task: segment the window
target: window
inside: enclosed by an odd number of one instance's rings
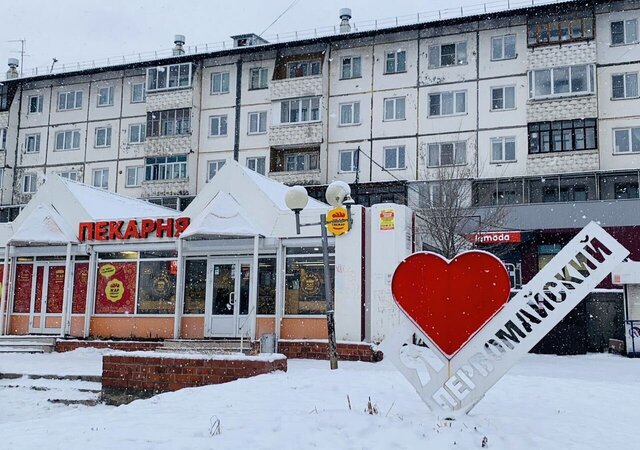
[[[349,102],[340,104],[340,126],[356,125],[360,125],[360,102]]]
[[[107,86],[98,88],[98,95],[97,106],[101,107],[102,106],[113,106],[113,86]]]
[[[515,103],[515,86],[509,86],[503,87],[491,88],[491,110],[494,111],[507,110],[511,110],[516,108]]]
[[[516,150],[515,137],[503,137],[499,138],[491,138],[491,162],[509,162],[516,161]]]
[[[628,20],[611,22],[611,45],[621,45],[637,43],[638,41],[638,23],[637,19],[632,19]]]
[[[617,74],[612,75],[612,99],[637,98],[638,96],[638,72],[631,72],[633,73]]]
[[[131,85],[131,103],[138,103],[145,102],[146,98],[145,85],[144,83],[136,83]]]
[[[23,178],[22,192],[26,194],[31,194],[36,192],[37,188],[37,175],[34,173],[26,173]]]
[[[433,94],[429,94],[429,116],[446,116],[466,113],[466,91],[459,91],[455,92],[445,92]]]
[[[8,129],[6,128],[0,128],[0,150],[6,150],[6,145],[7,135]]]
[[[361,78],[361,57],[357,56],[358,57],[346,57],[342,58],[341,65],[341,79]]]
[[[639,190],[638,171],[634,172],[626,172],[607,175],[603,175],[599,177],[599,191],[601,200],[607,200],[636,198],[637,199],[639,195]]]
[[[129,144],[137,144],[144,143],[146,138],[146,124],[130,124],[129,127]]]
[[[614,153],[619,153],[640,152],[640,127],[632,128],[614,129]]]
[[[384,99],[384,121],[405,120],[405,107],[406,97],[396,97],[394,98],[390,98]]]
[[[504,60],[513,59],[517,57],[516,48],[516,34],[512,34],[508,35],[492,37],[491,42],[491,60],[495,61],[500,60]]]
[[[55,137],[55,150],[75,150],[80,148],[80,130],[73,130],[71,131],[64,131],[56,132]]]
[[[319,166],[318,161],[319,157],[318,153],[288,153],[285,158],[285,171],[289,172],[296,171],[301,171],[318,170]]]
[[[146,137],[185,135],[190,133],[190,108],[177,109],[151,112],[147,112],[147,126]]]
[[[596,119],[577,119],[563,121],[531,123],[528,127],[529,137],[529,153],[532,154],[565,151],[597,149],[597,140]]]
[[[111,147],[111,127],[100,127],[96,128],[95,135],[95,144],[94,146],[98,148],[103,147]]]
[[[299,248],[287,248],[285,274],[285,315],[303,315],[322,314],[326,313],[325,289],[324,285],[325,281],[322,260],[322,255],[317,248],[309,247]],[[330,247],[329,259],[331,279],[329,282],[332,287],[335,270],[335,253],[334,248]]]
[[[267,132],[267,111],[261,111],[259,112],[253,112],[249,113],[249,127],[248,134],[262,134]]]
[[[4,111],[8,109],[8,88],[5,84],[0,84],[0,111]]]
[[[300,61],[296,62],[288,63],[288,78],[294,78],[320,75],[321,71],[321,62],[317,60],[312,61]]]
[[[142,182],[144,178],[145,168],[144,166],[135,166],[131,167],[126,167],[126,178],[125,187],[134,187],[141,186]]]
[[[37,153],[40,151],[41,133],[36,133],[34,134],[30,134],[26,135],[25,142],[25,153]]]
[[[466,164],[466,142],[453,142],[447,143],[428,144],[428,167],[436,167],[458,165]]]
[[[552,17],[543,19],[535,19],[529,22],[527,43],[529,47],[544,45],[552,45],[565,42],[593,39],[594,35],[594,21],[592,17],[564,19],[564,20]]]
[[[217,116],[210,116],[210,125],[209,136],[227,136],[227,115],[221,115]]]
[[[386,52],[385,57],[385,67],[384,74],[390,74],[406,72],[406,51],[402,50]]]
[[[175,310],[176,284],[176,259],[167,259],[165,260],[141,260],[139,263],[138,292],[137,307],[136,312],[139,314],[173,314]]]
[[[266,169],[266,157],[252,157],[246,159],[246,164],[248,168],[262,175],[265,175]]]
[[[313,97],[311,98],[305,98],[281,101],[281,116],[280,124],[319,121],[320,119],[320,97]]]
[[[429,68],[433,69],[436,68],[452,66],[456,65],[467,64],[467,43],[465,42],[437,45],[429,47]]]
[[[217,160],[213,161],[208,161],[208,172],[207,179],[209,180],[215,176],[220,169],[224,166],[226,161],[224,160]]]
[[[575,65],[577,66],[562,67],[550,69],[535,70],[529,72],[529,97],[533,99],[591,93],[595,92],[595,71],[593,65]]]
[[[211,76],[211,94],[229,93],[229,79],[230,75],[229,72],[214,72]]]
[[[64,179],[74,181],[78,181],[79,177],[79,172],[75,171],[64,171],[57,174]]]
[[[43,96],[41,95],[36,95],[34,96],[29,96],[29,113],[41,113],[43,110]]]
[[[339,153],[339,172],[354,172],[357,170],[358,162],[358,149],[352,150],[341,150]]]
[[[251,90],[262,89],[266,89],[268,86],[268,68],[251,68],[250,71],[250,84],[249,89]]]
[[[192,63],[185,63],[183,64],[179,64],[156,67],[147,69],[147,91],[151,92],[153,91],[173,89],[182,88],[191,86],[192,72]]]
[[[145,180],[148,181],[171,180],[176,179],[187,179],[187,155],[179,155],[177,156],[151,157],[146,158],[145,163]]]
[[[92,186],[102,189],[108,189],[109,173],[109,168],[102,168],[100,169],[94,169],[92,173]]]
[[[384,169],[406,169],[405,158],[405,146],[394,146],[392,147],[384,147]]]
[[[70,92],[60,92],[58,95],[58,110],[61,111],[79,109],[82,107],[82,101],[83,91],[72,91]]]

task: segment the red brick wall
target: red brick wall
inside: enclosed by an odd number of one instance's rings
[[[229,360],[145,357],[145,356],[104,355],[103,360],[102,387],[103,391],[111,389],[133,392],[138,391],[151,391],[155,393],[178,390],[182,388],[224,383],[242,378],[246,378],[279,370],[287,371],[287,359],[281,359],[273,361],[254,361],[242,359]]]
[[[129,351],[141,351],[154,350],[163,345],[162,342],[127,341],[108,341],[90,340],[84,341],[70,340],[68,341],[60,339],[56,341],[55,350],[57,352],[65,352],[72,351],[78,348],[108,348],[116,350]]]
[[[328,343],[324,342],[304,341],[278,341],[278,352],[290,358],[328,360]],[[383,357],[382,352],[375,350],[368,344],[364,343],[360,344],[356,343],[351,344],[337,343],[338,360],[374,362],[382,361]]]

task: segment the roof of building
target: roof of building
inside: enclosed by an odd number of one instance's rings
[[[52,208],[44,204],[38,204],[32,212],[12,235],[9,241],[12,245],[56,245],[71,243],[78,243],[73,230],[68,222],[63,218]]]

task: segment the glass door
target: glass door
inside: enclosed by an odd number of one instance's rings
[[[31,301],[29,327],[29,333],[52,334],[58,334],[62,326],[62,313],[64,294],[65,265],[46,263],[36,263],[33,270],[31,289]]]

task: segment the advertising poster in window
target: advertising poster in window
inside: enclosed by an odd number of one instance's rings
[[[75,265],[73,290],[72,313],[75,314],[85,314],[85,309],[87,292],[89,263],[77,263]]]
[[[14,313],[28,313],[30,309],[30,305],[32,286],[33,264],[18,264],[16,267],[14,303]]]
[[[149,314],[173,314],[175,310],[176,274],[177,265],[175,260],[168,261],[141,261],[140,266],[140,272],[139,287],[140,291],[138,309],[138,313]]]
[[[46,307],[46,312],[58,314],[62,312],[64,294],[65,266],[50,266],[48,274],[47,302]],[[37,273],[40,277],[40,272]]]
[[[97,279],[96,303],[95,310],[96,314],[133,314],[135,307],[135,295],[137,272],[137,262],[108,262],[98,264]]]

